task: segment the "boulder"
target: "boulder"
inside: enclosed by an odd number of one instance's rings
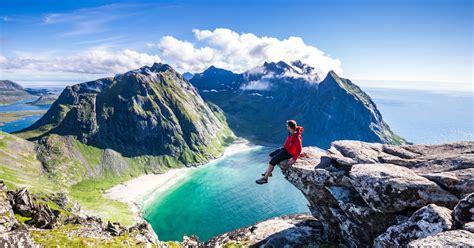
[[[123,232],[123,231],[121,227],[118,223],[114,223],[108,222],[106,227],[105,230],[105,231],[109,232],[112,236],[120,236]]]
[[[137,240],[139,244],[140,243],[146,244],[147,243],[156,244],[158,243],[158,239],[150,224],[144,221],[145,222],[139,223],[129,228],[128,232],[130,237],[131,237],[135,240]]]
[[[421,176],[425,177],[447,189],[455,194],[460,196],[474,191],[474,168],[465,169],[450,171],[436,173],[432,173],[420,174]]]
[[[418,248],[421,247],[472,247],[474,239],[474,233],[464,230],[454,230],[450,231],[442,232],[438,234],[413,241],[408,244],[408,247]]]
[[[394,225],[390,227],[382,234],[375,239],[374,243],[374,247],[405,247],[411,241],[429,236],[451,229],[452,223],[451,210],[431,204],[424,207],[415,212],[408,220],[398,225]]]
[[[323,240],[323,228],[320,222],[309,215],[301,214],[284,216],[274,218],[243,228],[214,237],[207,242],[202,247],[258,247],[319,247]]]
[[[10,201],[13,206],[13,211],[23,216],[32,218],[26,223],[38,228],[45,229],[52,229],[57,220],[59,213],[51,210],[49,206],[45,204],[36,204],[30,194],[26,188],[22,188],[12,191],[8,191]]]
[[[10,204],[9,195],[7,195],[7,189],[2,180],[0,180],[0,247],[40,247],[35,244],[28,231],[22,224],[18,222],[14,216],[12,205]]]
[[[458,227],[462,227],[465,223],[472,222],[474,221],[474,193],[471,193],[462,198],[459,202],[455,207],[453,213],[453,215],[455,223]]]
[[[463,229],[474,233],[474,221],[470,221],[472,222],[465,223],[463,227]]]
[[[350,175],[354,188],[367,203],[370,207],[387,213],[391,213],[410,208],[422,207],[430,203],[435,203],[442,206],[453,207],[458,201],[457,197],[443,189],[435,183],[425,178],[418,175],[411,170],[405,167],[389,164],[382,164],[376,163],[374,164],[358,164],[353,166]]]

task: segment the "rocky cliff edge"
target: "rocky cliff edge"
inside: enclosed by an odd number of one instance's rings
[[[439,145],[416,145],[396,146],[354,141],[335,141],[327,151],[312,147],[305,147],[297,163],[291,166],[283,165],[282,171],[286,178],[304,194],[308,201],[313,216],[322,224],[324,240],[352,247],[417,247],[429,245],[433,247],[459,246],[468,247],[474,244],[474,142],[461,142]]]

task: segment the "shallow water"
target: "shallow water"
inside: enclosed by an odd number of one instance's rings
[[[176,186],[145,205],[145,218],[149,220],[160,240],[181,240],[184,234],[195,234],[202,240],[206,240],[215,235],[249,225],[264,219],[287,214],[309,212],[307,202],[301,192],[286,181],[278,168],[274,172],[268,184],[258,185],[254,182],[266,168],[266,164],[271,148],[262,147],[227,156],[195,170],[184,182]]]

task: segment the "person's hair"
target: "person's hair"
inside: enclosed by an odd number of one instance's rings
[[[287,126],[291,128],[292,130],[296,130],[297,124],[295,120],[288,120],[287,122]]]

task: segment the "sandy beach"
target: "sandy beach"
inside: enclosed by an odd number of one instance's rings
[[[143,175],[121,184],[115,186],[106,191],[104,195],[106,198],[123,202],[128,203],[132,211],[139,214],[141,206],[149,199],[154,198],[152,196],[165,191],[191,174],[193,170],[197,169],[197,167],[172,169],[162,174],[153,174]],[[244,151],[256,148],[259,146],[252,145],[249,141],[239,138],[225,149],[221,157],[211,161],[209,163],[213,162],[220,158]]]

